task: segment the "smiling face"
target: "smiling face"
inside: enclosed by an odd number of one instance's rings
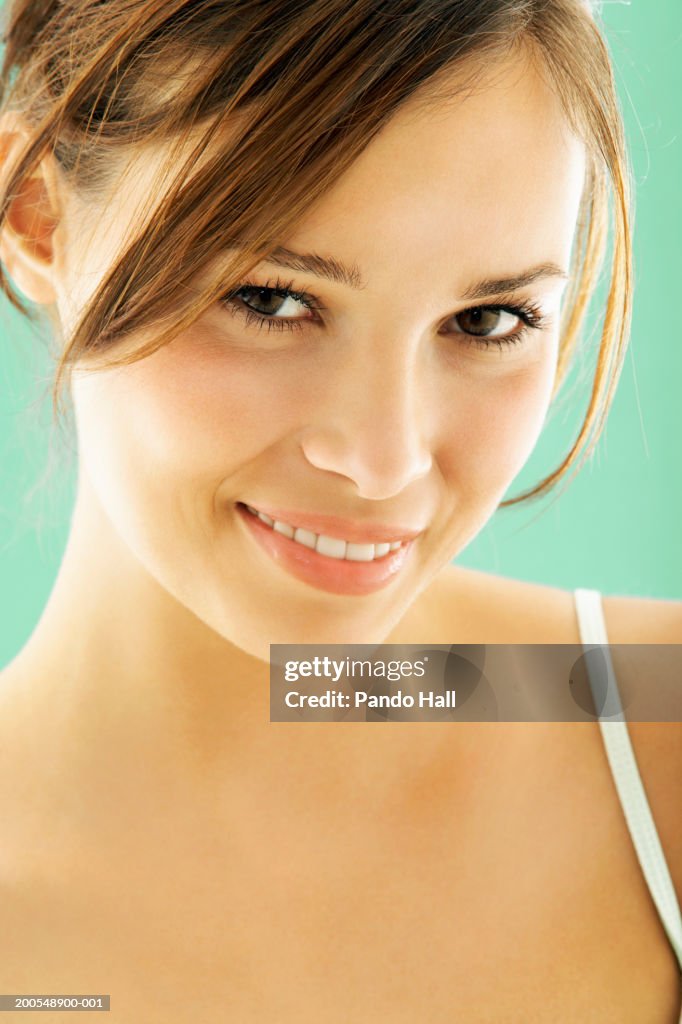
[[[471,95],[404,106],[283,243],[284,250],[326,258],[303,270],[264,261],[233,296],[216,305],[176,340],[138,362],[113,370],[74,374],[73,390],[82,472],[114,528],[146,570],[197,617],[242,649],[267,661],[270,643],[381,642],[432,578],[460,552],[489,519],[536,443],[550,400],[557,361],[559,316],[584,174],[584,145],[570,133],[557,99],[521,52],[483,77]],[[98,215],[99,233],[70,252],[58,306],[65,326],[93,291],[156,179],[154,154],[144,154],[112,207]],[[357,529],[332,522],[315,532],[356,542],[371,538],[375,524],[387,524],[386,542],[412,527],[420,535],[384,563],[332,561],[246,517],[238,503],[288,512],[295,526],[317,527],[316,514],[356,521]],[[331,260],[338,273],[326,277]]]

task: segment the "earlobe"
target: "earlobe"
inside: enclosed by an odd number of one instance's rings
[[[11,280],[30,301],[43,305],[53,304],[57,298],[54,284],[56,264],[55,233],[60,222],[55,184],[45,158],[30,177],[24,180],[13,198],[0,229],[0,257]],[[25,134],[14,125],[8,125],[4,117],[0,123],[0,144],[1,178],[3,183],[7,182],[12,169],[26,142]]]

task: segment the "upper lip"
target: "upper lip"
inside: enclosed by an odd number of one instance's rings
[[[423,528],[414,528],[399,524],[392,524],[346,519],[336,515],[324,514],[315,514],[295,509],[274,508],[257,503],[243,502],[251,507],[275,520],[283,521],[295,528],[299,527],[320,534],[357,543],[382,543],[406,540],[411,540],[423,532]]]

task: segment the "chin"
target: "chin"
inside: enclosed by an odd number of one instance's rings
[[[270,651],[270,644],[291,645],[376,645],[383,644],[393,628],[393,623],[388,624],[383,628],[369,627],[361,622],[354,623],[340,623],[338,619],[325,623],[320,621],[314,626],[302,623],[299,628],[289,628],[284,632],[274,630],[268,634],[266,626],[261,636],[241,636],[238,641],[235,637],[223,634],[226,639],[250,656],[269,664],[271,660]]]

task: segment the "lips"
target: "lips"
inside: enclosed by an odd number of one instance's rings
[[[405,567],[411,558],[414,545],[412,541],[405,541],[381,557],[366,562],[326,556],[299,543],[268,526],[258,516],[249,512],[245,504],[239,502],[237,506],[238,517],[258,548],[273,562],[288,574],[318,589],[341,595],[368,595],[390,584]]]
[[[274,520],[278,520],[296,528],[306,529],[312,532],[356,543],[388,543],[411,540],[423,532],[423,528],[416,528],[403,524],[390,524],[346,519],[337,515],[312,513],[296,509],[275,507],[250,501],[245,503]]]

